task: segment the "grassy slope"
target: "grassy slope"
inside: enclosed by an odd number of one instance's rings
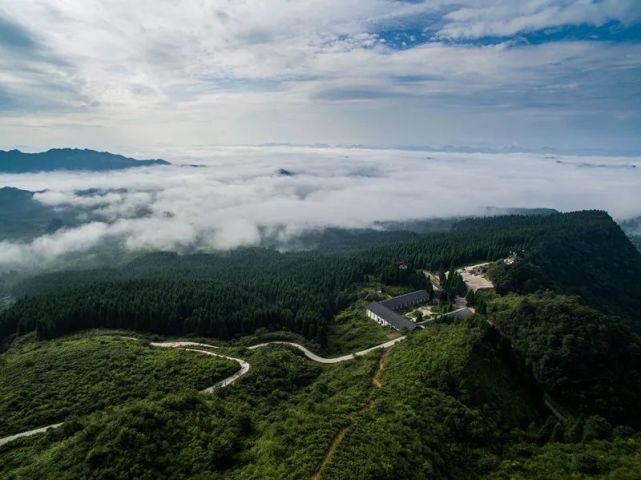
[[[312,363],[296,351],[282,346],[235,351],[253,365],[249,374],[238,384],[213,396],[187,393],[126,403],[67,423],[62,429],[0,447],[0,477],[10,479],[45,478],[62,479],[155,477],[229,479],[298,479],[311,477],[336,435],[348,426],[344,437],[322,472],[322,479],[481,478],[583,478],[591,468],[603,478],[632,478],[639,460],[640,441],[632,438],[537,446],[535,434],[547,416],[511,372],[507,370],[494,334],[485,323],[472,321],[437,325],[414,335],[390,350],[381,378],[382,388],[372,389],[372,380],[381,352],[345,364],[322,366]]]
[[[252,366],[257,365],[255,375],[228,393],[228,400],[245,399],[249,402],[253,401],[252,408],[256,413],[256,441],[246,453],[247,463],[230,471],[225,478],[242,480],[271,478],[296,480],[309,477],[320,462],[335,433],[349,422],[349,417],[366,401],[369,387],[378,356],[374,354],[350,363],[319,367],[293,352],[281,347],[272,347],[258,352],[251,358]],[[307,371],[306,375],[297,375],[298,387],[277,387],[274,392],[261,392],[261,385],[265,383],[264,377],[274,380],[285,374],[277,371],[287,368],[290,372],[295,364],[294,370]],[[256,399],[262,393],[264,399]]]
[[[460,325],[440,325],[418,333],[392,350],[382,377],[382,388],[375,393],[373,407],[365,412],[355,427],[348,432],[342,445],[326,468],[324,479],[341,479],[348,470],[352,479],[439,478],[476,478],[480,468],[494,466],[504,432],[499,426],[504,423],[526,424],[539,418],[539,414],[526,393],[522,391],[498,361],[483,339],[483,328]]]
[[[395,330],[381,326],[366,316],[366,308],[368,301],[360,298],[355,304],[346,309],[341,312],[329,323],[327,345],[326,350],[329,355],[335,355],[348,353],[364,349],[382,343],[401,335]]]
[[[348,353],[371,347],[397,337],[401,334],[393,329],[381,326],[367,317],[366,312],[367,305],[371,302],[385,299],[408,292],[408,287],[402,286],[385,285],[371,280],[366,283],[360,284],[356,289],[356,301],[350,306],[334,317],[329,324],[326,351],[329,355],[335,355]]]
[[[39,439],[19,441],[10,449],[0,450],[0,464],[6,463],[4,472],[23,479],[35,475],[60,478],[73,471],[74,478],[110,478],[143,471],[154,472],[158,465],[171,461],[176,478],[190,478],[196,465],[207,478],[255,479],[266,478],[306,479],[315,471],[336,434],[349,425],[345,439],[323,471],[323,478],[345,478],[345,471],[351,472],[349,478],[415,478],[419,475],[444,475],[447,471],[460,476],[476,471],[479,462],[499,463],[495,453],[484,446],[489,439],[499,445],[502,433],[495,425],[505,423],[526,423],[539,415],[498,362],[482,339],[486,332],[475,326],[441,325],[418,334],[392,350],[382,377],[383,387],[372,394],[371,384],[380,353],[349,363],[332,366],[316,366],[296,352],[282,346],[238,353],[252,363],[252,371],[237,386],[221,392],[218,397],[200,396],[196,399],[132,403],[87,416],[66,431],[52,432]],[[130,448],[148,452],[153,457],[135,456],[125,463]],[[200,420],[202,415],[212,416],[211,424]],[[490,401],[497,411],[482,409]],[[224,434],[228,441],[221,445],[217,438]],[[228,456],[227,463],[216,460],[223,454]],[[457,456],[465,456],[466,462],[454,461]],[[184,425],[191,425],[187,432],[180,431]],[[194,452],[189,458],[183,458],[186,451]],[[374,402],[367,406],[370,393]]]
[[[177,350],[152,348],[142,343],[107,336],[79,335],[52,341],[38,342],[30,335],[19,339],[0,359],[0,435],[7,435],[61,421],[71,415],[81,415],[132,399],[143,398],[155,393],[166,393],[179,389],[191,388],[202,389],[229,375],[239,368],[235,362]]]
[[[147,399],[107,409],[67,423],[62,428],[38,437],[20,440],[0,448],[0,478],[102,479],[113,478],[139,478],[145,473],[150,478],[169,475],[173,478],[244,479],[282,478],[301,479],[312,474],[336,431],[346,423],[350,414],[366,400],[372,373],[376,364],[377,355],[336,366],[318,366],[287,347],[276,346],[242,353],[252,364],[252,370],[240,383],[213,396],[184,393],[157,400]]]

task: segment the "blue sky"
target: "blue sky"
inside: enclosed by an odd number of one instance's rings
[[[69,145],[127,151],[180,146],[279,143],[456,146],[495,149],[553,149],[581,152],[641,153],[641,3],[637,0],[464,0],[452,1],[350,0],[183,0],[108,0],[4,0],[0,6],[0,148],[18,147],[35,149]]]

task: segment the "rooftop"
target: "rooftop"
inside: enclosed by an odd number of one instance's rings
[[[382,318],[395,328],[399,330],[405,330],[412,331],[419,327],[415,323],[400,315],[379,302],[371,302],[367,308],[369,310]]]
[[[389,309],[396,310],[406,305],[411,305],[419,303],[428,302],[430,298],[428,292],[425,290],[419,290],[405,294],[386,300],[379,302]]]

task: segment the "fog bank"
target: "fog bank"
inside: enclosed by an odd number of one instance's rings
[[[106,173],[76,172],[0,175],[0,184],[38,192],[34,199],[53,208],[78,207],[84,216],[82,225],[39,237],[29,242],[0,241],[0,270],[45,266],[70,254],[82,253],[108,243],[129,250],[211,251],[259,244],[265,232],[285,242],[305,231],[328,227],[358,228],[371,226],[376,222],[483,214],[487,206],[501,208],[524,207],[544,207],[567,211],[582,209],[603,209],[619,220],[641,216],[641,167],[640,158],[549,156],[537,154],[498,154],[440,153],[416,151],[289,147],[229,147],[175,152],[143,152],[172,161],[172,165],[140,168]]]

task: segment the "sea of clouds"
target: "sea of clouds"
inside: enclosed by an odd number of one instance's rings
[[[169,166],[156,166],[108,172],[59,172],[28,174],[0,174],[0,184],[38,192],[34,198],[43,204],[58,209],[73,208],[80,212],[80,225],[23,242],[0,241],[0,270],[47,266],[71,254],[81,254],[109,244],[131,251],[169,250],[178,252],[219,250],[260,244],[265,235],[275,237],[284,244],[304,232],[330,227],[362,228],[374,226],[378,222],[486,214],[486,208],[544,207],[567,211],[583,209],[603,209],[619,220],[641,217],[641,158],[586,157],[517,153],[502,154],[437,152],[346,148],[281,147],[242,147],[200,148],[177,152],[136,152],[138,157],[164,157],[173,163]]]

